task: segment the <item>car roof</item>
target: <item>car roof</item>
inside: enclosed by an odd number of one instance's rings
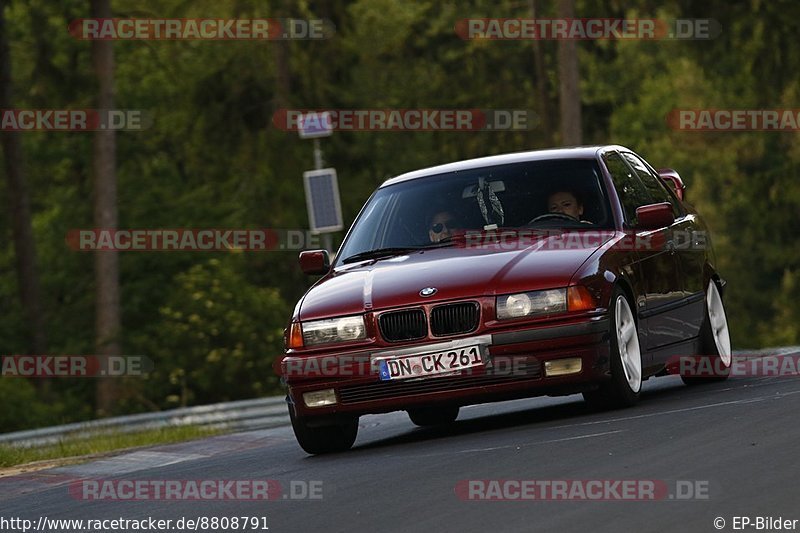
[[[484,167],[522,162],[555,159],[594,159],[600,151],[612,149],[630,151],[625,147],[617,145],[594,145],[588,146],[567,147],[510,153],[470,159],[421,169],[409,172],[388,179],[380,186],[383,187],[401,182],[444,173],[474,169]]]

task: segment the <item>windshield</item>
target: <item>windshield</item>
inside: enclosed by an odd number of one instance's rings
[[[370,251],[379,251],[375,256],[390,256],[392,252],[434,246],[466,232],[508,228],[611,229],[613,224],[597,161],[593,159],[556,159],[483,167],[413,179],[381,188],[372,196],[356,221],[337,258],[337,265],[370,255]]]

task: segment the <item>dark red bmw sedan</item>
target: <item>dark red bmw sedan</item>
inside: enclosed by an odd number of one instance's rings
[[[286,351],[279,365],[294,431],[301,448],[312,454],[346,450],[355,442],[359,415],[404,410],[417,426],[454,423],[461,406],[523,397],[582,393],[586,401],[598,407],[627,407],[638,401],[643,380],[666,373],[671,358],[699,354],[710,356],[723,369],[730,367],[731,349],[722,297],[724,282],[717,270],[707,227],[694,209],[683,200],[684,186],[677,172],[667,169],[657,171],[639,156],[623,146],[598,146],[526,152],[480,158],[415,171],[390,179],[375,191],[357,217],[332,264],[326,251],[306,251],[299,258],[304,273],[322,275],[297,304],[285,336]],[[701,378],[683,375],[688,384]]]

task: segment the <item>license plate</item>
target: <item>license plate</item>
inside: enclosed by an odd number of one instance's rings
[[[468,346],[466,347],[424,354],[381,359],[378,360],[380,379],[385,381],[415,378],[445,374],[451,374],[467,368],[483,365],[480,346]]]

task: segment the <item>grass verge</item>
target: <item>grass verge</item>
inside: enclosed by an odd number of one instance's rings
[[[113,433],[101,434],[88,438],[67,438],[56,444],[27,448],[16,447],[7,445],[0,445],[0,467],[10,467],[38,461],[84,456],[110,452],[130,448],[160,444],[167,444],[180,442],[222,434],[224,431],[194,426],[164,428],[133,433]]]

